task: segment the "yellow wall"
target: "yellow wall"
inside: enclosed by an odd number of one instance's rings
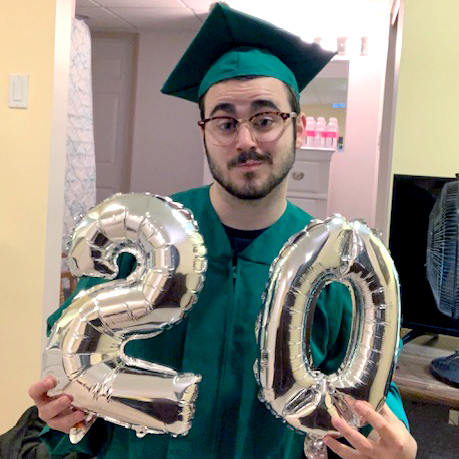
[[[1,354],[0,403],[0,433],[12,427],[24,409],[33,404],[27,395],[27,387],[40,376],[43,330],[43,309],[46,298],[56,295],[57,304],[58,282],[56,267],[59,263],[60,251],[50,256],[50,240],[54,241],[61,230],[55,219],[60,217],[62,223],[62,199],[63,166],[65,158],[65,129],[66,91],[69,44],[65,37],[70,34],[71,0],[28,0],[24,1],[3,1],[0,7],[0,153],[1,160],[0,177],[0,245],[1,249],[0,298],[0,344]],[[12,109],[8,107],[8,74],[29,74],[29,109]],[[64,32],[56,54],[59,63],[55,64],[55,31]],[[63,19],[56,27],[56,15],[61,15]],[[61,125],[54,126],[57,115]]]
[[[445,0],[433,2],[429,0],[406,0],[405,4],[402,49],[399,78],[399,85],[395,123],[393,159],[392,169],[393,173],[416,175],[452,176],[459,171],[459,106],[459,85],[458,81],[459,67],[458,53],[459,31],[457,20],[459,13],[459,2],[455,0]]]

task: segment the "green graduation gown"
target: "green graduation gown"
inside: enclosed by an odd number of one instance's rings
[[[261,305],[261,296],[266,284],[270,265],[290,236],[304,228],[311,219],[309,215],[289,202],[281,218],[259,236],[234,259],[229,240],[209,199],[209,187],[203,187],[171,196],[192,211],[202,233],[208,252],[208,269],[204,286],[197,302],[184,321],[152,339],[129,342],[125,350],[130,355],[169,366],[178,371],[202,375],[192,427],[188,435],[176,438],[165,435],[148,435],[144,438],[137,438],[134,431],[98,419],[83,440],[76,445],[71,445],[66,435],[47,429],[41,435],[55,457],[77,450],[98,457],[130,459],[148,458],[157,459],[183,459],[187,458],[212,459],[301,459],[304,437],[292,431],[281,420],[276,418],[257,397],[259,389],[253,373],[253,367],[257,354],[254,328]],[[314,363],[325,372],[335,371],[344,357],[351,318],[347,293],[341,284],[335,283],[320,297],[314,323],[316,330],[312,345]],[[407,423],[397,388],[392,384],[388,397],[388,404],[400,419]],[[79,284],[79,290],[88,288],[98,282],[94,279],[83,279]],[[59,317],[65,304],[47,321],[50,327]],[[121,271],[125,276],[132,267],[132,263],[123,262]]]

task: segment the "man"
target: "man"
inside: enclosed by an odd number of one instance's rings
[[[333,56],[314,45],[304,44],[293,35],[218,3],[163,88],[163,92],[197,102],[201,109],[200,126],[207,158],[215,181],[211,186],[176,194],[173,198],[191,209],[198,223],[208,250],[208,269],[204,287],[194,308],[182,323],[152,339],[130,342],[126,350],[130,355],[202,375],[192,428],[186,437],[172,438],[166,435],[150,436],[138,440],[134,432],[98,419],[80,443],[72,447],[64,433],[83,418],[82,412],[72,409],[70,396],[63,395],[53,400],[45,394],[55,384],[50,378],[35,384],[29,390],[48,426],[42,437],[54,455],[62,455],[73,450],[109,458],[162,458],[301,459],[304,437],[288,429],[282,421],[274,417],[257,398],[258,388],[252,369],[257,354],[254,327],[271,263],[289,237],[303,228],[312,219],[309,215],[286,201],[287,175],[293,163],[296,149],[302,145],[305,120],[298,103],[299,92]],[[401,420],[406,421],[398,392],[392,385],[387,400],[392,410],[386,406],[378,414],[365,403],[358,408],[374,428],[367,439],[338,418],[334,425],[352,447],[329,438],[325,442],[344,459],[415,459],[416,444]],[[347,299],[340,284],[330,286],[319,299],[314,323],[313,356],[315,365],[326,373],[336,371],[346,351],[350,319]],[[85,279],[80,282],[79,289],[95,285],[95,280]],[[131,270],[130,262],[125,260],[122,266],[125,275]],[[59,318],[62,308],[50,318],[49,325]]]

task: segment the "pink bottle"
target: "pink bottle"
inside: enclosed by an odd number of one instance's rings
[[[325,146],[326,148],[330,148],[337,149],[338,136],[339,134],[337,119],[332,117],[327,125],[326,130],[326,135]]]
[[[325,118],[322,117],[318,117],[316,124],[315,134],[314,147],[317,148],[323,148],[325,147],[325,143],[326,127]]]
[[[315,132],[316,123],[314,119],[315,118],[310,116],[306,118],[305,136],[305,140],[304,145],[307,147],[313,148],[314,146]]]

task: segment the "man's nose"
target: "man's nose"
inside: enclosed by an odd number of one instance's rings
[[[249,149],[256,146],[256,139],[248,122],[243,122],[239,124],[238,129],[236,140],[236,149],[241,150]]]

